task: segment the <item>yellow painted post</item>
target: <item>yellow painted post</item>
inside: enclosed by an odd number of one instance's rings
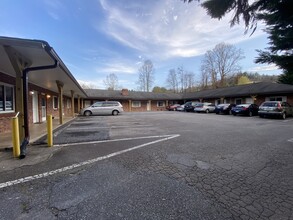
[[[53,145],[53,126],[52,119],[52,115],[47,115],[47,139],[48,147],[52,147]]]
[[[12,117],[12,134],[13,150],[13,156],[15,157],[19,157],[20,153],[20,149],[19,132],[19,126],[18,117],[16,116],[17,117]]]

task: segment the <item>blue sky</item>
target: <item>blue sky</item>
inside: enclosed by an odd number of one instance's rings
[[[230,29],[229,23],[230,15],[221,20],[211,19],[197,3],[186,4],[179,0],[1,0],[0,27],[0,36],[45,40],[51,45],[78,81],[82,83],[89,83],[103,90],[104,86],[103,81],[109,73],[115,73],[118,77],[120,86],[129,89],[137,89],[138,69],[144,60],[149,59],[153,62],[155,69],[155,86],[166,86],[166,80],[169,70],[181,66],[186,70],[196,73],[196,81],[200,81],[200,62],[205,52],[214,48],[217,44],[222,42],[232,44],[244,51],[245,59],[241,61],[242,71],[257,72],[261,74],[278,74],[282,72],[274,66],[254,64],[254,60],[257,55],[256,49],[263,49],[268,46],[267,34],[262,31],[261,23],[257,30],[252,36],[244,35],[244,26],[240,24]]]

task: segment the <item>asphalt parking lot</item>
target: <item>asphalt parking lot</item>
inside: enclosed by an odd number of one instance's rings
[[[145,113],[127,113],[117,116],[101,116],[79,117],[54,135],[54,143],[59,149],[47,160],[29,167],[24,167],[1,173],[1,184],[1,191],[0,214],[4,220],[17,218],[28,219],[44,216],[48,219],[196,219],[293,219],[293,118],[282,120],[253,117],[174,112],[147,112]],[[15,206],[15,211],[11,212],[3,207]],[[29,177],[25,182],[22,177]]]

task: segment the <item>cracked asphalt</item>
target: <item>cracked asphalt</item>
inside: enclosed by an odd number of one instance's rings
[[[47,159],[37,163],[8,170],[0,170],[0,184],[70,166],[75,163],[81,165],[68,169],[64,169],[54,174],[9,186],[0,189],[0,219],[273,219],[293,219],[293,119],[282,120],[253,117],[174,112],[146,112],[142,113],[127,113],[115,117],[105,116],[79,117],[54,135],[54,144],[58,144]],[[181,135],[168,140],[159,141],[166,135],[176,135]],[[37,145],[28,150],[43,149],[43,145]],[[86,164],[81,163],[96,158],[102,159]],[[29,154],[25,160],[30,160]]]

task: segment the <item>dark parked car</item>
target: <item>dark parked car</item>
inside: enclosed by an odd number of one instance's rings
[[[254,104],[241,104],[236,106],[231,109],[231,112],[234,116],[239,115],[245,115],[249,116],[258,115],[258,109],[259,109],[258,105]]]
[[[185,110],[187,112],[193,112],[194,111],[194,107],[197,106],[195,105],[199,103],[197,102],[189,102],[185,103],[184,111]]]
[[[236,106],[236,104],[232,104],[226,103],[228,104],[220,104],[216,106],[215,111],[216,114],[232,114],[231,109]]]
[[[267,101],[263,103],[262,103],[260,107],[259,108],[259,113],[258,111],[259,117],[270,116],[276,116],[286,119],[287,116],[293,115],[293,108],[289,103],[280,101]]]

